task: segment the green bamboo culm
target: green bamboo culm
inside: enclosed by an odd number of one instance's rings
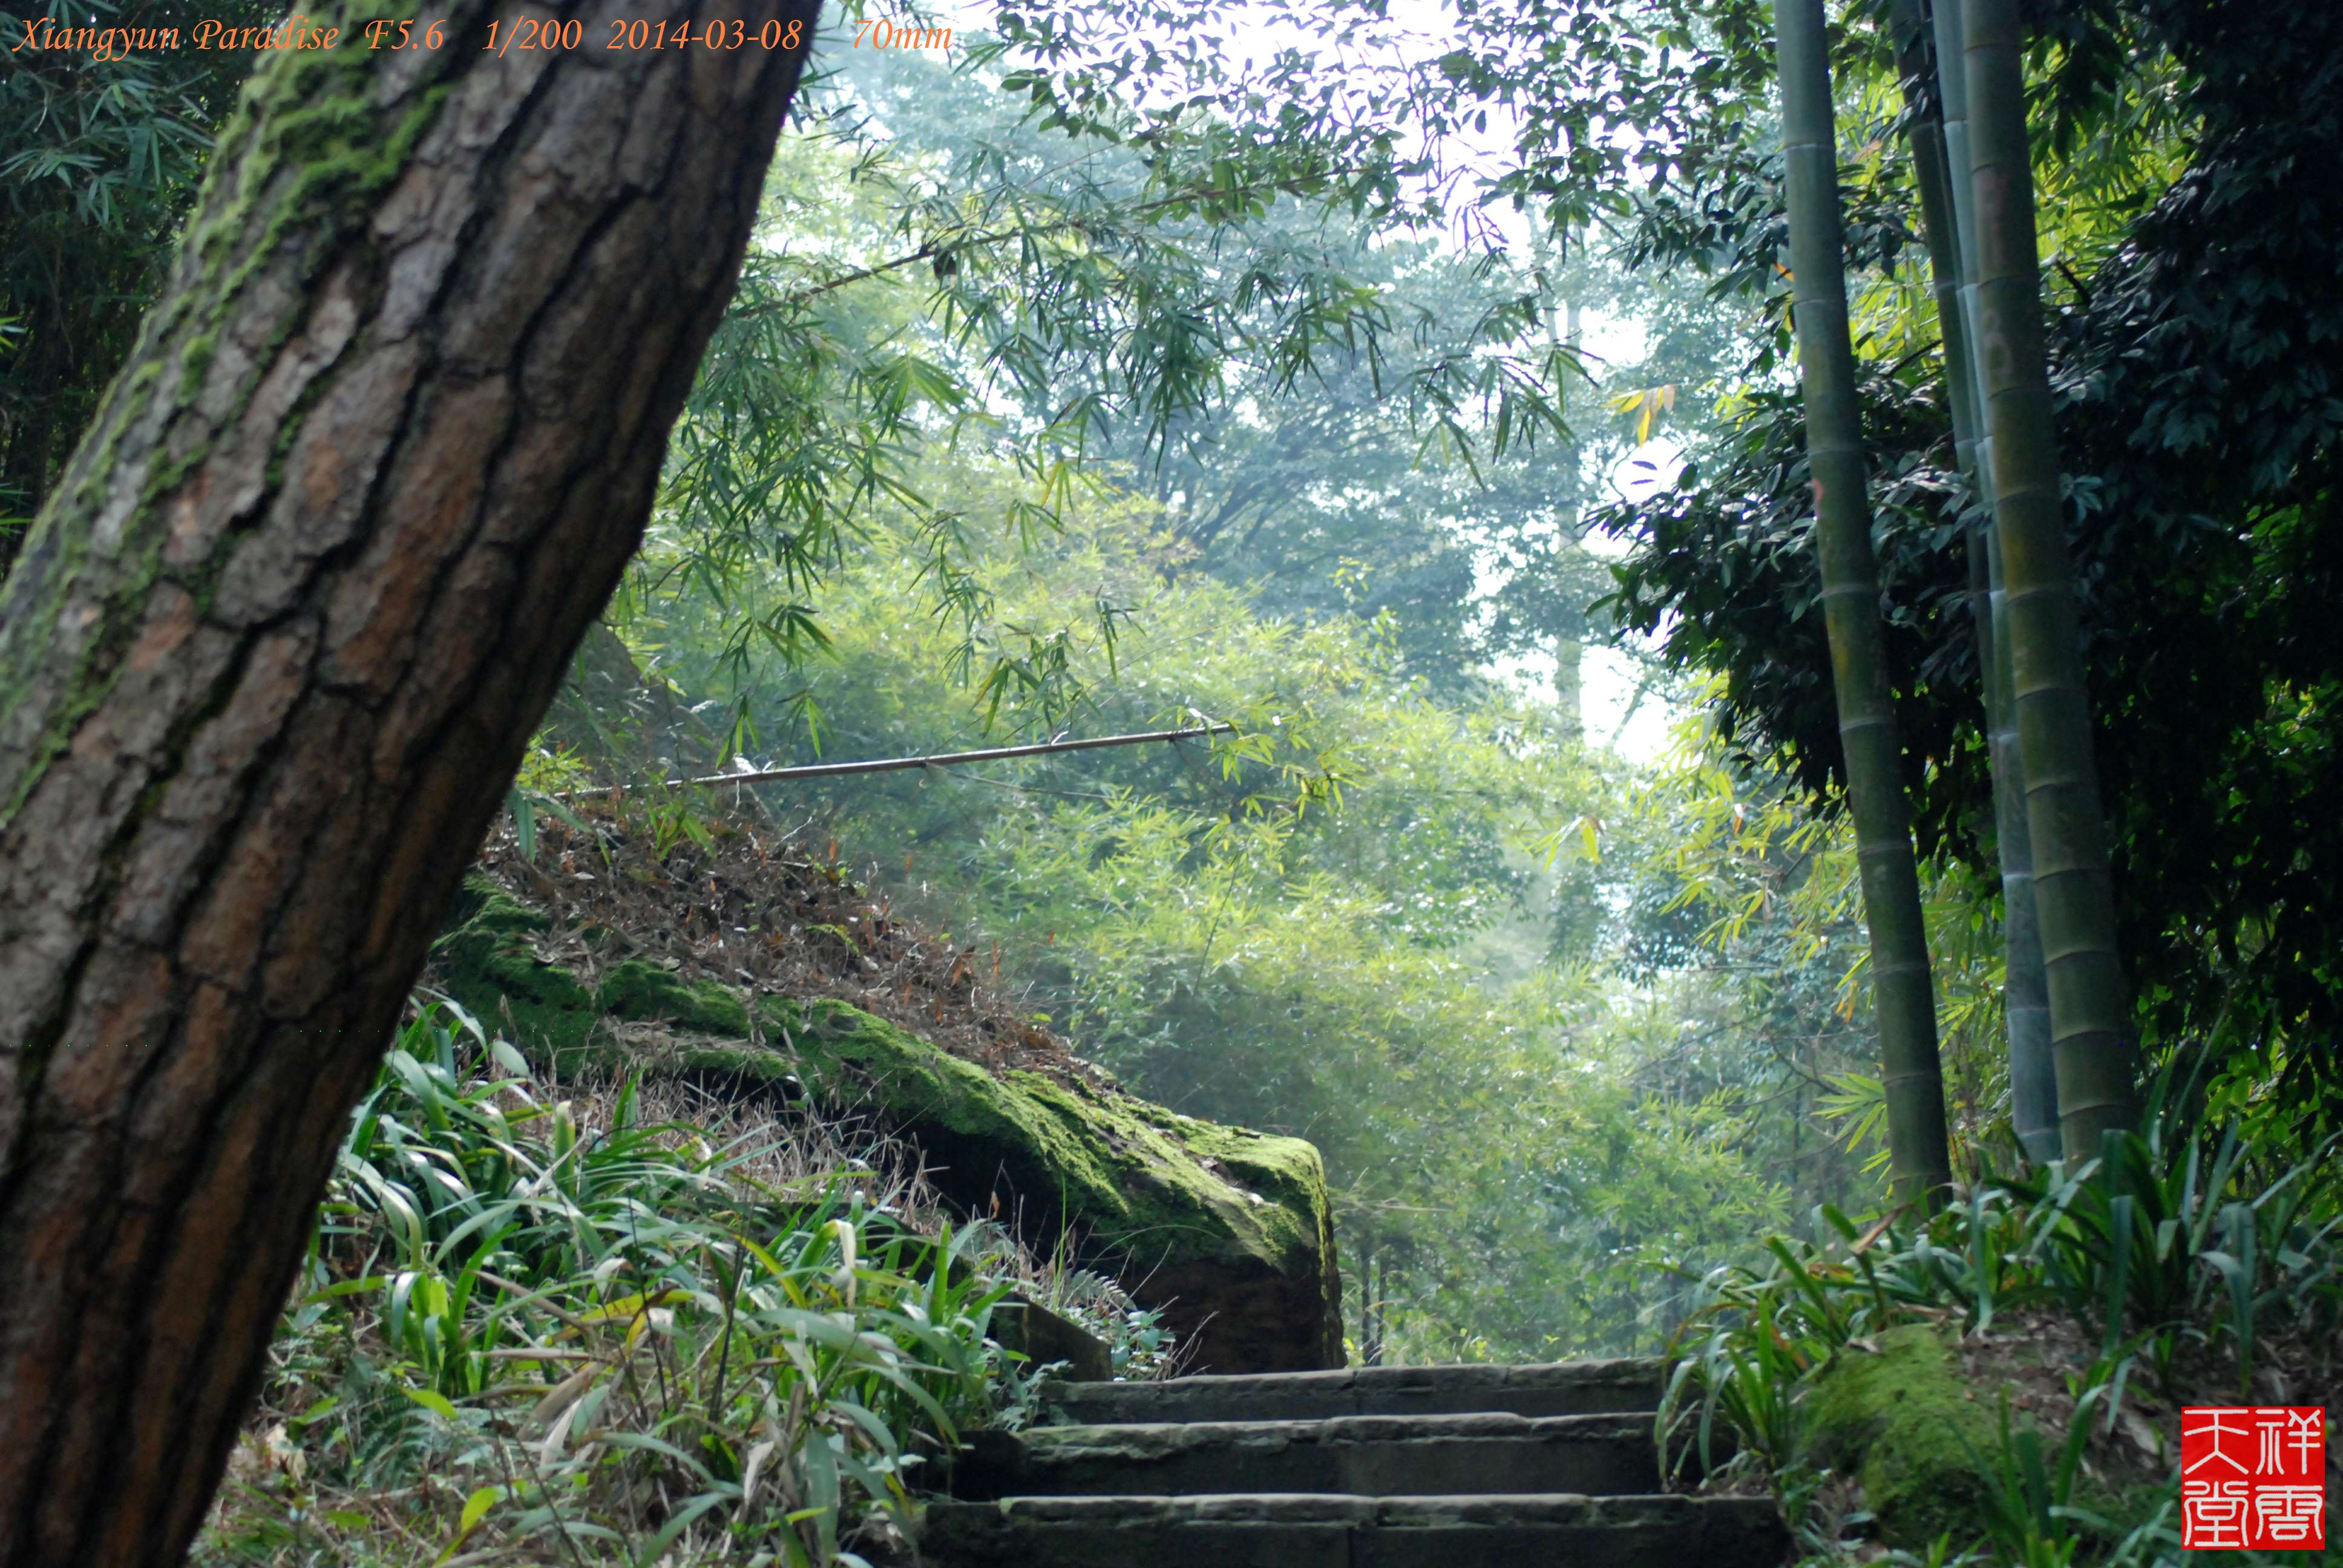
[[[1822,0],[1776,0],[1777,62],[1782,82],[1795,322],[1805,403],[1824,608],[1872,958],[1872,990],[1884,1066],[1892,1186],[1897,1201],[1934,1202],[1951,1182],[1931,975],[1898,743],[1884,656],[1868,490],[1845,287],[1835,136]]]
[[[2004,892],[2005,981],[2004,995],[2015,1132],[2028,1160],[2041,1165],[2062,1154],[2057,1081],[2047,977],[2034,885],[2032,849],[2022,751],[2018,738],[2007,600],[1997,540],[1990,528],[1977,537],[1987,586],[1987,609],[1979,631],[1979,652],[1986,689],[1989,764],[1993,771],[1997,850]]]
[[[2137,1055],[2126,1032],[2126,995],[2117,947],[2108,857],[2062,515],[2059,461],[2046,353],[2016,0],[1963,0],[1963,32],[1977,262],[1976,357],[1990,438],[1996,534],[2005,590],[2000,627],[2011,668],[2010,696],[2024,776],[2036,910],[2045,961],[2061,1142],[2070,1162],[2098,1156],[2104,1131],[2136,1127]]]
[[[2014,1129],[2026,1158],[2038,1164],[2058,1157],[2057,1101],[2044,964],[2034,899],[2023,769],[2016,740],[2007,638],[1999,627],[2006,608],[1992,523],[1991,449],[1976,370],[1976,270],[1961,0],[1936,0],[1932,19],[1919,0],[1894,0],[1893,18],[1939,324],[1957,465],[1984,503],[1968,541],[1969,607],[1982,687],[2004,906],[2005,1012]]]
[[[1957,464],[1964,475],[1976,475],[1979,415],[1962,297],[1964,272],[1946,120],[1950,112],[1940,91],[1931,90],[1936,72],[1924,0],[1893,0],[1891,6],[1900,83],[1907,109],[1906,124],[1941,340],[1947,397]],[[1960,152],[1967,156],[1964,135]]]

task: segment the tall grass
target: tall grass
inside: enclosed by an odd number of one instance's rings
[[[712,1139],[708,1128],[649,1115],[633,1083],[555,1099],[517,1054],[454,1007],[428,1007],[407,1024],[352,1121],[296,1295],[274,1342],[261,1420],[238,1454],[196,1559],[209,1564],[739,1564],[745,1568],[866,1563],[866,1554],[902,1539],[911,1476],[1025,1386],[1016,1367],[987,1337],[990,1311],[1007,1290],[970,1232],[906,1211],[910,1186],[840,1159],[809,1161],[767,1131]]]

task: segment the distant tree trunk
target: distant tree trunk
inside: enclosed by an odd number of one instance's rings
[[[1950,1169],[1931,974],[1896,728],[1882,647],[1871,516],[1845,290],[1835,137],[1822,0],[1776,0],[1777,49],[1782,85],[1796,337],[1804,393],[1825,621],[1872,957],[1872,991],[1883,1052],[1893,1185],[1899,1201],[1926,1201],[1950,1184]]]
[[[1584,739],[1584,658],[1586,628],[1582,607],[1575,624],[1565,627],[1556,639],[1555,691],[1557,709],[1565,737],[1577,742]],[[1584,345],[1582,305],[1573,298],[1561,305],[1559,345],[1575,358],[1583,353]],[[1563,444],[1562,462],[1574,498],[1582,480],[1583,455],[1575,436]],[[1584,552],[1577,536],[1582,526],[1582,508],[1575,498],[1564,508],[1562,526],[1569,549]],[[1568,387],[1564,384],[1563,402],[1566,413]]]
[[[1565,634],[1556,638],[1554,651],[1556,663],[1554,683],[1557,715],[1562,734],[1568,739],[1581,742],[1584,738],[1584,642],[1576,637]]]
[[[1978,261],[1978,359],[1991,437],[1997,538],[2006,589],[2003,629],[2012,669],[2011,697],[2026,785],[2035,901],[2045,961],[2062,1145],[2070,1161],[2097,1156],[2103,1131],[2136,1125],[2137,1053],[2128,1037],[2125,989],[2117,947],[2105,825],[2071,584],[2043,322],[2020,37],[2015,0],[1966,0],[1964,31]]]
[[[328,3],[317,25],[343,29],[339,47],[273,56],[223,135],[170,284],[0,589],[0,1047],[10,1058],[0,1108],[0,1559],[5,1568],[106,1568],[178,1562],[201,1519],[254,1388],[349,1108],[369,1078],[450,898],[581,635],[639,543],[673,422],[734,283],[817,4],[793,0],[707,11],[687,0],[601,0],[582,9],[579,48],[489,52],[487,0],[457,0],[438,16],[439,46],[367,48],[364,12]],[[748,48],[604,49],[618,18],[747,21]],[[764,18],[801,25],[795,50],[753,46]]]
[[[2056,1099],[2043,961],[2034,901],[2022,764],[2016,746],[2006,638],[1996,630],[2004,601],[1991,522],[1992,469],[1976,367],[1975,225],[1968,219],[1970,162],[1959,0],[1936,0],[1934,49],[1921,0],[1896,0],[1893,15],[1943,349],[1957,465],[1986,504],[1984,525],[1972,530],[1969,541],[1970,611],[1978,658],[1996,816],[1996,845],[2004,894],[2005,1010],[2014,1128],[2027,1158],[2038,1163],[2057,1156]]]
[[[1583,613],[1568,618],[1554,628],[1553,642],[1555,668],[1554,683],[1559,729],[1566,739],[1584,740],[1584,658],[1586,629]],[[1575,366],[1583,349],[1583,309],[1578,300],[1560,297],[1541,309],[1549,356],[1557,361],[1566,356]],[[1562,439],[1556,464],[1570,498],[1560,509],[1564,548],[1577,549],[1581,510],[1578,499],[1583,451],[1574,433]],[[1550,240],[1544,226],[1534,221],[1531,236],[1534,263],[1543,276],[1547,293],[1559,296],[1563,268],[1568,260],[1569,241],[1558,246]],[[1567,369],[1557,377],[1557,403],[1567,417],[1571,387]]]

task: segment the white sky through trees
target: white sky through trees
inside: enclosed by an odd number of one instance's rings
[[[1265,5],[1217,5],[1232,68],[1265,62],[1283,49],[1343,55],[1340,69],[1399,70],[1453,50],[1461,37],[1453,9],[1443,0],[1390,0],[1383,21],[1332,45]],[[1652,761],[1668,748],[1678,712],[1663,696],[1644,686],[1649,672],[1628,653],[1590,646],[1583,667],[1584,726],[1589,740],[1612,746],[1633,761]],[[1530,244],[1530,216],[1503,202],[1482,207],[1469,200],[1473,171],[1494,172],[1507,161],[1514,140],[1514,122],[1497,106],[1483,132],[1444,137],[1437,163],[1461,175],[1450,208],[1453,220],[1437,238],[1461,255],[1495,240],[1509,251]],[[1588,307],[1579,323],[1589,369],[1597,380],[1597,397],[1572,399],[1590,406],[1580,417],[1590,422],[1611,418],[1597,399],[1623,389],[1606,384],[1605,367],[1635,364],[1644,354],[1643,324]],[[1681,458],[1678,445],[1664,437],[1643,444],[1616,463],[1597,491],[1604,498],[1637,494],[1673,475]],[[904,8],[931,21],[944,21],[959,33],[989,29],[995,8],[982,0],[947,0]],[[1552,691],[1553,658],[1534,652],[1501,659],[1492,672],[1528,691]],[[1599,557],[1624,553],[1624,546],[1594,536],[1586,544]],[[842,43],[850,39],[850,14],[838,14]]]

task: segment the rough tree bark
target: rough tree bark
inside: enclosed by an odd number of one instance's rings
[[[277,55],[256,75],[221,144],[167,291],[0,590],[0,1044],[11,1070],[0,1095],[0,1565],[87,1568],[177,1562],[222,1472],[349,1107],[370,1076],[427,943],[579,638],[639,543],[671,425],[732,286],[819,0],[629,0],[628,19],[747,20],[748,47],[606,50],[618,0],[585,5],[580,48],[486,52],[491,6],[455,0],[435,47],[367,49],[360,13],[327,6],[339,47]],[[755,46],[765,18],[800,25],[795,50]]]

